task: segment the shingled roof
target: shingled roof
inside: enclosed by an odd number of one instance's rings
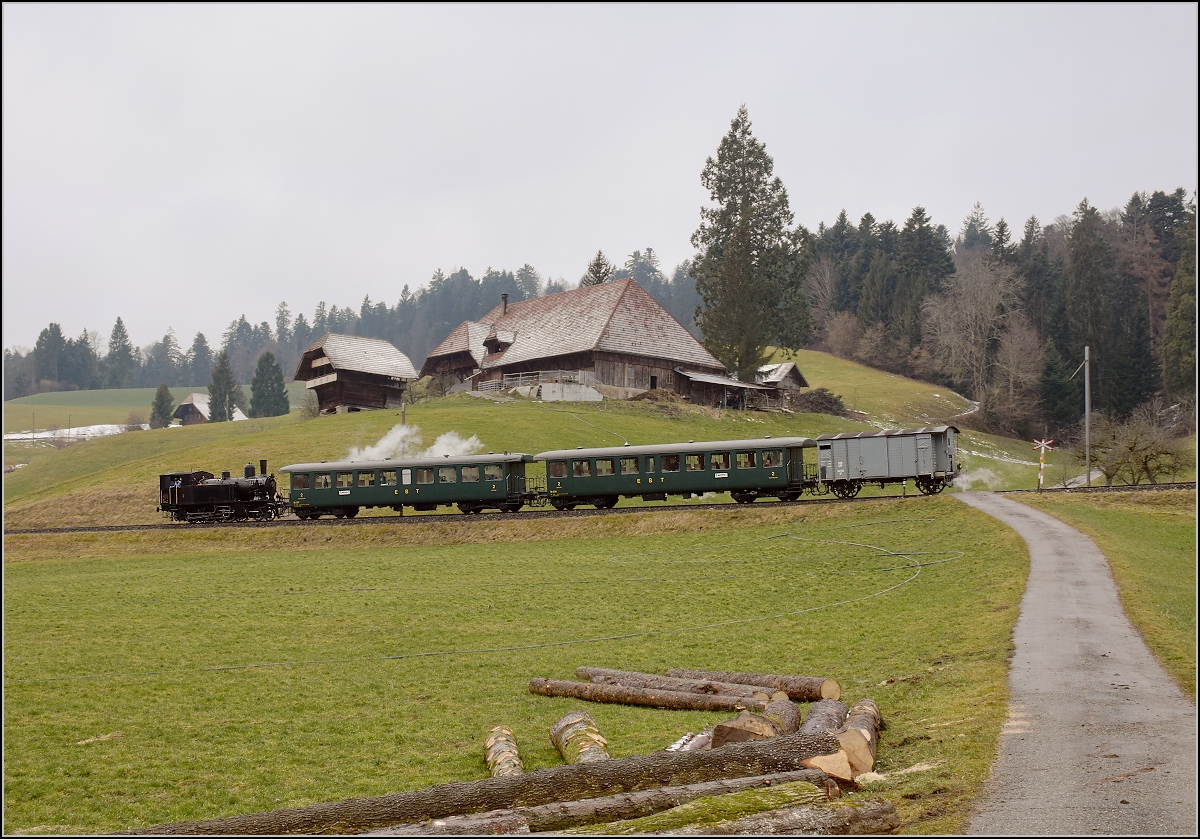
[[[419,376],[411,361],[387,340],[333,333],[329,333],[306,349],[295,376],[297,381],[305,381],[337,371],[347,370],[387,377],[393,379],[416,380]]]
[[[489,369],[582,352],[599,351],[648,357],[713,370],[724,370],[724,366],[635,281],[626,279],[541,297],[496,307],[477,322],[464,322],[430,353],[424,367],[436,360],[467,351],[480,369]]]

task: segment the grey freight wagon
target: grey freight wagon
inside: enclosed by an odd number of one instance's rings
[[[864,484],[875,483],[881,486],[913,480],[923,494],[934,494],[953,484],[959,468],[956,449],[957,428],[948,425],[922,428],[822,435],[817,438],[818,482],[839,497],[848,498],[855,496]]]

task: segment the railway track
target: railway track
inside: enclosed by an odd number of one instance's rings
[[[793,502],[759,500],[748,506],[729,502],[709,504],[683,504],[560,511],[549,509],[528,509],[513,513],[491,512],[468,517],[458,512],[433,514],[368,516],[351,519],[327,518],[303,521],[290,515],[267,522],[254,521],[219,523],[163,523],[4,530],[4,535],[33,535],[154,531],[173,531],[205,529],[304,527],[351,527],[373,525],[418,525],[455,520],[487,522],[492,521],[516,521],[555,517],[589,517],[649,512],[653,513],[704,510],[729,510],[839,503],[854,503],[887,499],[904,500],[925,497],[918,494],[906,495],[867,496],[850,499],[831,498],[809,498]],[[1043,489],[1042,493],[1098,493],[1159,491],[1197,488],[1196,481],[1132,486],[1103,486]],[[996,490],[1002,494],[1031,492],[1035,490]]]
[[[266,522],[257,521],[189,523],[183,522],[5,530],[4,535],[37,535],[87,533],[109,533],[151,531],[192,531],[200,529],[274,528],[285,527],[351,527],[371,525],[416,525],[450,521],[479,522],[502,522],[570,517],[592,517],[596,516],[705,510],[742,510],[751,508],[794,507],[816,504],[847,503],[889,499],[902,500],[925,497],[911,493],[906,496],[870,496],[852,499],[814,498],[791,502],[761,500],[746,505],[727,502],[708,504],[685,504],[618,507],[607,509],[580,509],[569,511],[534,508],[512,513],[488,512],[472,515],[455,512],[424,514],[365,516],[353,518],[327,518],[304,520],[289,515]]]

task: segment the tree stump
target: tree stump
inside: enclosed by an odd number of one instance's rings
[[[564,716],[553,725],[550,731],[550,739],[568,764],[580,764],[611,759],[607,749],[607,741],[601,734],[593,718],[584,711],[573,711]]]

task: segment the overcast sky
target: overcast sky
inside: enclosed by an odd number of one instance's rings
[[[185,350],[198,330],[215,346],[231,320],[270,321],[280,300],[310,318],[318,301],[357,308],[365,296],[394,305],[404,285],[422,287],[435,271],[535,268],[545,277],[575,283],[598,248],[619,264],[635,249],[654,248],[666,273],[694,253],[688,241],[707,199],[699,175],[743,103],[787,190],[796,221],[812,229],[846,211],[855,222],[866,212],[901,225],[918,205],[956,234],[975,202],[1019,231],[1032,214],[1045,225],[1086,198],[1102,210],[1122,206],[1134,192],[1197,188],[1197,4],[927,5],[446,5],[81,5],[5,3],[3,12],[3,345],[29,348],[51,321],[72,338],[85,329],[101,332],[102,352],[118,315],[139,347],[157,340],[172,326]]]

